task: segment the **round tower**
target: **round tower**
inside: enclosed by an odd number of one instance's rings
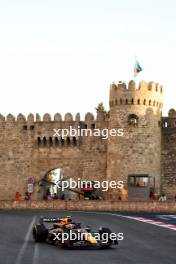
[[[125,186],[128,190],[128,194],[129,198],[144,199],[148,197],[150,191],[156,192],[160,192],[160,170],[161,148],[161,112],[163,104],[163,87],[158,84],[153,82],[147,83],[145,81],[141,81],[137,89],[134,81],[129,81],[128,88],[124,82],[114,83],[110,85],[110,102],[109,129],[118,128],[122,128],[124,133],[123,137],[116,137],[112,136],[108,139],[107,162],[107,176],[108,180],[123,180]]]

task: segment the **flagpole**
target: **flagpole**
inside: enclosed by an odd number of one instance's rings
[[[135,53],[134,55],[135,61],[134,65],[134,69],[133,76],[134,80],[136,80],[137,75],[135,71],[136,67],[136,65],[137,57]]]

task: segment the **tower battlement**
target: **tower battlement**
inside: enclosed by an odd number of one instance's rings
[[[9,113],[6,117],[0,114],[0,138],[5,133],[9,131],[13,131],[17,136],[17,132],[28,131],[32,135],[41,135],[49,137],[53,134],[53,129],[69,129],[69,127],[78,128],[94,129],[95,128],[104,128],[108,126],[108,117],[104,113],[98,112],[96,116],[89,112],[85,114],[84,118],[81,119],[79,112],[74,117],[71,113],[67,113],[62,117],[61,113],[57,113],[52,117],[49,113],[45,113],[42,117],[37,113],[35,115],[31,113],[26,117],[20,113],[17,117]]]
[[[176,128],[176,110],[172,108],[168,111],[168,115],[164,117],[162,117],[162,127],[166,129],[170,130],[170,128]]]
[[[54,123],[52,122],[59,123],[65,123],[65,124],[74,122],[79,123],[77,122],[92,123],[98,121],[102,121],[102,123],[105,119],[105,115],[103,119],[101,113],[97,113],[97,114],[96,118],[92,113],[88,112],[88,114],[87,112],[82,120],[81,119],[80,115],[78,112],[75,116],[75,117],[70,113],[66,113],[63,118],[62,115],[60,113],[56,113],[52,119],[51,115],[49,113],[45,113],[42,117],[37,113],[35,115],[31,113],[26,117],[22,114],[20,112],[17,117],[11,114],[6,115],[8,116],[2,116],[4,115],[0,114],[0,126],[5,126],[9,124],[18,124],[16,125],[25,124],[30,125],[36,123]]]
[[[136,85],[135,81],[131,80],[128,85],[128,88],[125,82],[112,83],[110,86],[110,99],[109,103],[110,107],[121,105],[128,105],[132,104],[137,105],[143,105],[152,107],[156,107],[160,109],[162,109],[163,103],[163,85],[162,87],[159,83],[151,82],[147,83],[146,81],[142,81],[140,82],[138,87],[136,87]]]

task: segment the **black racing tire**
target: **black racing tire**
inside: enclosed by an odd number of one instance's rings
[[[109,228],[103,227],[99,229],[100,239],[101,239],[100,243],[100,247],[103,249],[107,249],[110,248],[113,243],[113,241],[110,237],[110,236],[112,232]],[[105,243],[103,240],[103,234],[108,234],[108,241]]]
[[[45,242],[46,239],[48,235],[48,231],[44,225],[42,224],[39,225],[38,223],[38,225],[34,225],[32,230],[33,236],[34,241],[37,242]]]

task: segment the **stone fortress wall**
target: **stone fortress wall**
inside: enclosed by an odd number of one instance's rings
[[[65,116],[63,121],[60,114],[56,114],[53,121],[49,114],[45,114],[41,120],[38,114],[34,120],[34,115],[30,114],[26,120],[24,116],[20,114],[16,119],[12,115],[8,115],[6,119],[1,116],[0,121],[0,199],[12,199],[17,191],[23,194],[26,190],[27,182],[27,177],[33,176],[37,182],[50,170],[54,168],[63,168],[64,175],[69,176],[76,179],[79,178],[94,180],[92,179],[102,179],[106,178],[106,158],[107,140],[103,139],[100,137],[82,137],[78,138],[70,137],[63,139],[57,137],[53,137],[54,133],[53,129],[68,128],[71,126],[75,128],[79,126],[93,129],[94,126],[99,127],[107,127],[109,123],[105,120],[102,120],[101,115],[97,115],[96,120],[91,113],[87,113],[84,121],[80,121],[79,114],[73,119],[72,115],[68,113]],[[33,197],[37,199],[36,189]]]
[[[163,191],[168,195],[173,196],[175,190],[175,176],[176,168],[175,164],[176,156],[176,148],[174,145],[176,134],[176,113],[174,110],[170,111],[168,117],[162,117],[161,112],[163,104],[163,87],[153,82],[149,83],[142,81],[137,89],[134,81],[130,81],[128,86],[123,82],[116,83],[111,84],[109,101],[110,109],[108,115],[99,112],[95,118],[90,112],[86,114],[84,120],[80,120],[80,115],[78,114],[73,118],[72,114],[68,113],[63,117],[58,113],[54,115],[54,120],[47,112],[42,118],[38,115],[28,114],[27,120],[21,113],[16,118],[10,114],[5,119],[1,114],[0,122],[0,200],[9,200],[14,199],[15,192],[25,193],[27,184],[27,177],[31,176],[35,178],[36,183],[50,170],[54,168],[62,168],[65,175],[74,178],[75,180],[79,178],[87,180],[123,180],[125,184],[125,188],[128,188],[129,175],[149,175],[152,186],[154,184],[157,192]],[[53,137],[53,129],[68,128],[71,126],[75,128],[101,129],[124,128],[124,137],[110,137],[106,140],[101,137],[69,137],[65,138]],[[36,184],[34,190],[33,199],[39,199]]]
[[[162,188],[162,191],[168,195],[168,196],[172,197],[176,195],[176,112],[174,109],[170,109],[167,117],[162,117],[162,139],[161,146],[162,150],[161,161],[161,165],[162,172],[161,170],[162,180],[161,184]]]

